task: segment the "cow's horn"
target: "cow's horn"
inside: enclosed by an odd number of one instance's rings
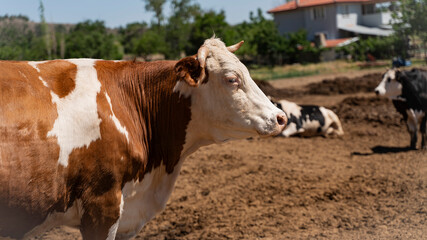
[[[235,52],[241,47],[244,42],[243,40],[241,41],[240,42],[226,48],[231,52],[233,53]]]
[[[199,62],[200,66],[200,67],[204,69],[206,65],[206,60],[209,54],[209,49],[207,47],[203,46],[201,47],[200,47],[197,54],[197,58]]]
[[[203,46],[199,48],[197,55],[197,60],[199,61],[200,67],[201,68],[200,75],[198,78],[197,84],[199,84],[205,79],[206,75],[206,60],[209,54],[209,50],[207,47]]]

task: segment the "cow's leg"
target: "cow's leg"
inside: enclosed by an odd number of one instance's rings
[[[425,113],[423,118],[421,122],[420,128],[421,136],[422,134],[422,139],[421,148],[425,150],[427,150],[427,119],[427,113]]]
[[[405,124],[407,125],[407,129],[410,135],[410,148],[415,149],[416,149],[417,137],[417,133],[416,128],[414,131],[414,127],[413,124],[412,124],[408,122]]]
[[[413,126],[408,126],[408,130],[410,135],[410,148],[412,149],[416,149],[417,141],[417,131],[416,129],[414,130]]]
[[[418,124],[417,119],[413,110],[412,109],[408,109],[410,110],[407,110],[408,116],[407,123],[407,127],[411,137],[410,147],[413,149],[416,149],[417,141]]]
[[[122,195],[120,191],[110,191],[106,193],[99,196],[94,195],[87,197],[84,206],[84,213],[82,217],[80,230],[84,240],[104,240],[106,239],[110,240],[114,240],[118,229],[120,215],[122,211],[123,207],[123,200]]]
[[[289,123],[287,127],[282,131],[281,135],[285,137],[289,137],[298,133],[298,131],[295,123]]]

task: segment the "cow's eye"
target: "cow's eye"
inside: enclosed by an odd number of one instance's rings
[[[229,76],[231,77],[227,77],[226,80],[229,84],[236,85],[238,85],[240,81],[238,77],[234,76]]]

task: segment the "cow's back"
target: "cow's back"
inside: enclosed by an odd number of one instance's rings
[[[400,79],[402,86],[402,97],[407,101],[410,108],[418,110],[427,111],[427,71],[420,69],[415,69],[415,68],[410,71],[405,71],[401,74]]]

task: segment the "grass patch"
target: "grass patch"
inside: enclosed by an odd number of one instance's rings
[[[327,73],[341,72],[350,70],[351,69],[357,69],[358,67],[356,63],[349,63],[345,61],[336,61],[332,62],[325,62],[313,64],[296,64],[281,66],[277,66],[272,68],[264,67],[253,69],[255,68],[250,69],[251,76],[255,79],[264,80],[271,80],[289,78],[308,76]]]
[[[319,74],[319,70],[309,71],[311,70],[305,71],[291,71],[285,72],[270,70],[263,70],[265,71],[260,71],[252,72],[251,75],[254,79],[265,80],[271,80],[289,78],[299,77],[308,76]]]
[[[336,60],[338,61],[315,63],[317,64],[294,64],[290,65],[278,66],[271,68],[266,67],[250,68],[250,72],[253,79],[264,80],[271,80],[291,78],[299,77],[316,75],[321,74],[328,74],[341,73],[350,71],[354,71],[366,69],[384,69],[384,71],[386,67],[391,67],[391,60],[379,60],[374,63],[376,64],[368,64],[365,62],[349,62],[342,60]],[[426,66],[425,60],[421,59],[412,59],[412,67],[419,67]]]

